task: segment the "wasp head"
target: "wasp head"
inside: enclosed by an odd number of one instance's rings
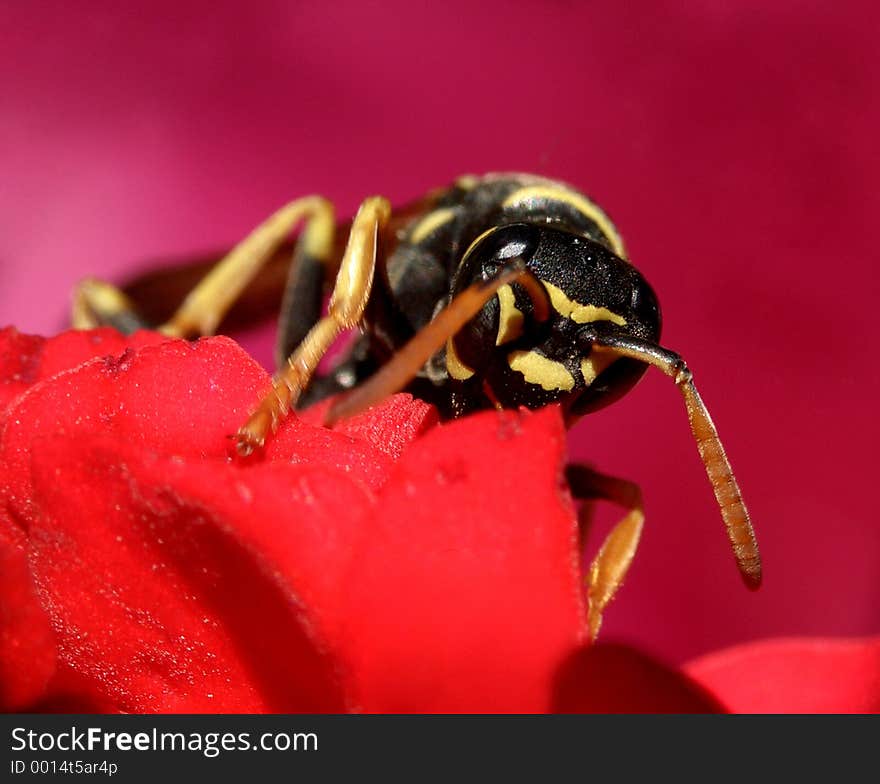
[[[614,402],[632,388],[646,370],[645,363],[592,351],[595,340],[608,337],[631,337],[657,342],[661,324],[658,300],[649,284],[634,267],[601,243],[554,226],[520,223],[493,228],[476,239],[468,248],[452,281],[452,297],[475,282],[489,280],[513,262],[525,263],[532,286],[516,283],[503,286],[478,314],[447,343],[446,362],[450,376],[460,383],[483,386],[481,390],[505,407],[526,406],[533,409],[555,401],[562,403],[568,415],[576,417]]]

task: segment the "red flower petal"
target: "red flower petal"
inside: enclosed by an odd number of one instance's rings
[[[130,335],[124,335],[108,326],[91,330],[70,330],[47,339],[42,352],[40,371],[37,380],[48,378],[60,372],[79,365],[96,357],[118,356],[130,349],[136,349],[165,342],[169,338],[157,332],[142,330]]]
[[[46,339],[41,337],[23,334],[11,327],[0,330],[0,412],[15,398],[38,380],[41,352]]]
[[[75,438],[101,433],[173,454],[224,455],[226,447],[225,437],[248,414],[244,398],[256,395],[266,375],[231,341],[216,339],[193,345],[176,340],[135,351],[128,350],[120,357],[98,358],[35,385],[8,407],[0,429],[0,472],[4,477],[1,495],[11,519],[25,527],[33,514],[29,509],[31,493],[29,469],[32,443],[49,435],[62,434]]]
[[[103,693],[99,693],[88,679],[83,677],[59,660],[56,670],[40,700],[23,709],[30,713],[119,713],[123,711]]]
[[[724,712],[724,708],[709,692],[680,672],[676,671],[633,649],[621,645],[598,644],[580,650],[570,658],[560,670],[555,688],[556,696],[553,711],[560,713],[712,713]]]
[[[35,516],[31,522],[29,541],[32,565],[43,601],[57,629],[62,660],[91,682],[93,689],[127,711],[201,712],[206,711],[257,712],[339,711],[344,707],[331,660],[314,648],[306,616],[292,588],[259,553],[243,546],[225,520],[211,509],[177,496],[172,486],[142,483],[136,461],[153,459],[142,450],[130,450],[127,460],[119,461],[118,447],[59,438],[44,442],[33,455]],[[220,465],[219,481],[228,480],[231,466]]]
[[[342,641],[354,680],[353,687],[362,709],[371,712],[548,711],[553,676],[558,663],[584,640],[584,611],[577,553],[577,531],[571,504],[560,478],[566,436],[558,409],[552,407],[537,413],[487,413],[432,430],[404,453],[387,485],[381,491],[377,510],[364,523],[369,545],[362,548],[344,584]]]
[[[228,436],[239,428],[268,382],[267,374],[231,340],[218,337],[191,343],[168,341],[115,357],[96,359],[35,385],[8,407],[0,431],[0,471],[5,476],[1,496],[12,519],[25,527],[32,514],[29,510],[29,464],[32,445],[43,437],[62,433],[72,438],[103,435],[147,446],[158,453],[205,459],[227,459],[231,448]],[[391,458],[367,442],[321,428],[312,428],[291,414],[266,450],[265,458],[336,465],[373,488],[383,484],[391,465]]]
[[[438,422],[438,414],[434,407],[403,392],[393,396],[372,407],[368,411],[340,421],[334,425],[333,430],[365,441],[394,459],[399,458],[416,437],[426,432]],[[324,417],[334,400],[328,399],[305,410],[300,415],[302,420],[317,427],[322,426]]]
[[[192,621],[167,594],[192,576],[176,553],[164,554],[163,541],[175,541],[223,564],[218,573],[238,573],[238,593],[210,600],[228,604],[231,615],[220,625],[238,628],[244,616],[279,632],[279,655],[288,667],[295,643],[286,638],[302,634],[300,621],[247,614],[232,600],[249,591],[241,578],[258,567],[242,564],[242,553],[271,552],[277,557],[271,563],[260,555],[250,555],[267,574],[279,575],[279,564],[302,580],[302,594],[330,608],[342,582],[333,579],[334,556],[340,565],[353,537],[339,535],[366,497],[362,488],[383,484],[392,460],[363,439],[308,426],[291,416],[267,450],[266,460],[229,464],[227,434],[236,430],[269,378],[233,342],[217,338],[192,345],[176,342],[91,362],[36,386],[11,406],[2,434],[2,458],[5,464],[4,496],[19,523],[32,526],[31,549],[44,600],[61,632],[64,657],[126,709],[235,710],[291,706],[291,696],[277,683],[269,697],[239,674],[231,680],[243,684],[230,692],[216,679],[245,666],[227,650],[198,697],[174,678],[187,654],[165,640],[171,629],[185,628],[184,639],[194,639]],[[429,406],[406,399],[389,405],[388,426],[403,412],[393,450],[399,450],[432,420]],[[141,571],[161,559],[176,563],[173,580],[149,580]],[[131,621],[148,615],[158,606],[172,615],[149,635]],[[143,509],[143,499],[164,493],[175,503],[148,525],[153,508]],[[120,461],[115,442],[96,450],[95,442],[107,437],[136,446]],[[143,466],[152,449],[167,452],[168,459],[152,458],[159,475]],[[271,462],[275,459],[325,466],[311,471]],[[244,635],[265,654],[265,644],[256,628]],[[170,516],[177,524],[154,542],[151,526],[166,530]],[[303,550],[302,541],[311,556],[294,563],[289,556]],[[271,589],[254,578],[257,599]],[[172,473],[180,468],[174,482],[162,481],[161,471]],[[209,597],[221,590],[213,584],[201,587]],[[128,595],[121,605],[103,598]],[[281,519],[282,532],[264,522]],[[223,641],[209,640],[215,656]],[[263,604],[271,607],[280,603],[263,595]],[[377,441],[383,425],[368,431]],[[153,556],[149,564],[137,558],[136,553]],[[322,616],[328,626],[334,617],[325,609]],[[286,553],[279,551],[278,541],[289,545]],[[217,531],[200,521],[205,515]],[[280,665],[273,677],[281,685]],[[199,563],[195,553],[188,565]]]
[[[740,713],[880,713],[880,637],[854,640],[815,639],[782,639],[748,644],[711,654],[691,662],[685,669],[694,678],[719,697],[734,711]]]
[[[267,443],[264,454],[266,460],[290,462],[301,465],[318,465],[340,469],[359,481],[366,487],[375,489],[384,484],[393,465],[392,459],[382,451],[363,440],[324,428],[307,425],[295,415],[289,415],[276,435]],[[253,460],[255,465],[260,460]]]
[[[605,647],[585,650],[581,577],[574,514],[561,475],[565,432],[558,412],[486,414],[424,433],[437,420],[433,409],[402,394],[330,431],[307,424],[322,408],[288,419],[261,461],[230,461],[227,440],[268,382],[265,374],[231,342],[215,338],[194,345],[172,342],[89,363],[39,384],[10,406],[0,437],[0,470],[6,470],[6,505],[30,531],[30,559],[40,593],[58,632],[62,663],[43,705],[117,706],[126,710],[339,710],[346,705],[335,679],[342,675],[358,707],[370,711],[706,711],[720,708],[690,681],[628,650]]]
[[[6,519],[0,509],[0,713],[23,709],[43,697],[56,666],[55,639],[47,617],[37,599],[27,560],[25,536],[19,528]]]
[[[134,348],[161,342],[168,339],[156,332],[141,331],[126,337],[115,330],[108,328],[84,331],[69,331],[52,338],[46,338],[19,333],[16,329],[9,327],[0,330],[0,412],[13,400],[31,386],[62,371],[75,367],[95,357],[119,355],[129,348]]]
[[[244,547],[259,555],[270,571],[286,581],[309,612],[310,621],[327,647],[333,647],[339,623],[341,599],[348,590],[345,574],[367,535],[362,519],[374,508],[376,497],[359,479],[333,466],[266,462],[243,468],[241,464],[200,461],[144,455],[142,451],[112,445],[113,461],[125,463],[132,479],[141,489],[138,493],[160,493],[176,499],[180,503],[210,515],[212,521]]]

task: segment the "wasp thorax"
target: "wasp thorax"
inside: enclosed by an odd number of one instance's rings
[[[453,280],[453,296],[475,282],[491,279],[504,266],[518,259],[525,263],[534,285],[516,283],[503,286],[478,314],[447,344],[447,368],[452,378],[465,384],[482,385],[486,393],[505,406],[537,407],[560,400],[576,416],[609,404],[630,390],[645,371],[645,364],[626,359],[613,360],[592,350],[593,341],[604,336],[631,336],[656,342],[660,332],[660,312],[655,293],[637,270],[602,244],[574,233],[543,224],[514,224],[491,229],[475,239],[465,253]]]

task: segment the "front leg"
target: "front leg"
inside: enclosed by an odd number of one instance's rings
[[[600,499],[610,501],[628,510],[627,514],[615,525],[604,541],[598,553],[592,561],[587,574],[588,626],[591,640],[595,640],[601,627],[603,612],[623,583],[634,558],[643,527],[644,517],[642,494],[638,485],[630,481],[602,474],[587,466],[573,463],[566,468],[566,474],[573,496],[579,500],[587,501]]]

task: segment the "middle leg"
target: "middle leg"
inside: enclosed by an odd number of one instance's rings
[[[589,501],[598,499],[610,501],[627,509],[627,513],[613,528],[604,541],[598,553],[591,563],[587,576],[588,626],[591,639],[595,641],[601,626],[603,612],[621,586],[632,563],[640,538],[644,521],[642,494],[638,485],[630,481],[602,474],[587,466],[573,463],[566,468],[566,474],[573,496],[580,500]]]
[[[281,421],[295,404],[309,383],[324,355],[341,332],[355,327],[361,318],[370,295],[379,251],[380,240],[389,222],[391,211],[390,203],[384,198],[377,196],[366,199],[362,204],[353,222],[347,246],[338,271],[327,314],[313,325],[274,379],[272,387],[236,435],[236,450],[245,457],[263,446],[268,435],[276,430]]]

